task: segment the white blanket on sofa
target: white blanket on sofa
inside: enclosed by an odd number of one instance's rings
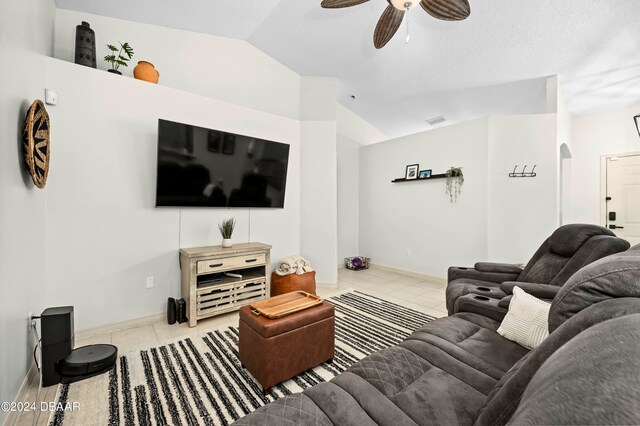
[[[309,262],[304,258],[300,256],[288,256],[280,260],[281,263],[275,271],[277,275],[283,276],[293,274],[301,275],[307,272],[314,271]]]

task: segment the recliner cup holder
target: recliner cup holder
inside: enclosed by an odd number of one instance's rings
[[[477,290],[481,291],[490,292],[491,290],[490,288],[484,287],[477,287]]]
[[[489,301],[490,299],[490,298],[483,296],[474,296],[473,298],[476,300],[485,301]]]

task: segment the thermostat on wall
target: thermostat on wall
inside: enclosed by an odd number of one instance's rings
[[[58,95],[56,91],[49,89],[45,89],[45,103],[48,105],[57,105]]]

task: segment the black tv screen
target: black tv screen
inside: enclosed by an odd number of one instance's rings
[[[283,208],[284,204],[289,148],[287,144],[160,119],[158,129],[158,142],[156,196],[156,206],[195,207],[260,207]]]

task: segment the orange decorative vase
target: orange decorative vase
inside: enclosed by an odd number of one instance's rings
[[[155,69],[153,64],[149,62],[145,61],[139,61],[137,66],[134,68],[133,73],[135,78],[138,79],[156,84],[158,83],[160,73]]]

